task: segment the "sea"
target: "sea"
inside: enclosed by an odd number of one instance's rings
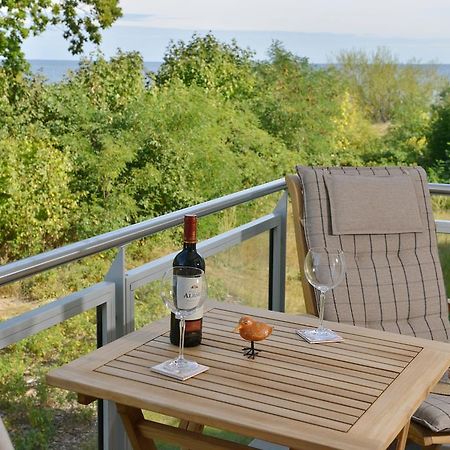
[[[51,83],[58,82],[64,79],[68,71],[75,71],[78,67],[78,61],[74,60],[29,60],[33,72],[44,76],[50,84]],[[434,66],[440,74],[450,79],[450,64],[436,64]],[[147,71],[156,72],[162,63],[154,61],[150,61],[148,62],[144,62],[144,66]],[[326,64],[312,64],[319,68],[328,66]]]
[[[69,71],[75,71],[79,66],[79,62],[76,60],[29,60],[32,72],[34,73],[43,75],[49,83],[53,83],[62,81]],[[162,62],[155,62],[151,61],[149,62],[144,62],[145,70],[155,72],[157,71]]]

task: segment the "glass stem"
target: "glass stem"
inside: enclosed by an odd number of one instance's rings
[[[320,291],[319,308],[319,318],[320,322],[318,330],[321,331],[324,329],[323,324],[324,310],[325,296],[325,292]]]
[[[185,319],[183,316],[181,319],[180,317],[179,328],[180,333],[179,344],[179,354],[178,359],[180,360],[184,359],[184,348],[185,328]]]

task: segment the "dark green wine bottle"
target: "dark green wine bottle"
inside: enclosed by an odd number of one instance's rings
[[[173,261],[173,266],[195,267],[205,270],[205,261],[199,254],[196,249],[197,239],[197,215],[186,215],[184,218],[184,241],[182,251],[177,254]],[[202,328],[203,310],[202,308],[186,319],[185,338],[185,347],[192,347],[200,345],[202,337]],[[179,345],[180,334],[179,331],[179,320],[175,317],[174,313],[171,313],[170,336],[170,342],[175,345]]]

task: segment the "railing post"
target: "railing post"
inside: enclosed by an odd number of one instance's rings
[[[134,330],[134,305],[130,298],[125,288],[126,284],[125,259],[125,247],[122,245],[105,278],[106,281],[114,282],[116,287],[116,339]]]
[[[115,315],[114,322],[116,339],[134,330],[134,307],[125,289],[126,282],[125,259],[125,246],[121,246],[105,278],[106,281],[114,282],[115,286]],[[102,411],[99,415],[99,419],[102,417],[102,424],[99,420],[99,449],[104,450],[131,450],[132,448],[114,403],[110,401],[103,401]]]
[[[118,417],[117,412],[113,403],[99,399],[97,402],[98,412],[98,448],[101,450],[119,450],[113,443],[116,437],[114,431],[117,421],[121,419]],[[115,295],[113,301],[102,304],[97,307],[97,347],[99,348],[116,339],[116,312]]]
[[[270,245],[269,278],[269,299],[268,306],[270,310],[280,311],[284,311],[285,307],[285,291],[286,261],[286,238],[287,202],[288,196],[286,190],[279,200],[273,212],[279,219],[278,225],[270,230]]]

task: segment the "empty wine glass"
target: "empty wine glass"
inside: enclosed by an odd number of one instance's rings
[[[319,328],[310,330],[302,330],[302,332],[308,340],[317,342],[335,340],[339,339],[339,336],[333,331],[323,327],[324,305],[326,292],[336,287],[343,280],[345,273],[345,264],[344,255],[341,250],[331,250],[324,248],[314,247],[309,250],[306,256],[304,264],[304,269],[305,275],[309,283],[315,288],[320,291],[319,304]]]
[[[177,358],[167,361],[152,368],[153,369],[180,379],[185,379],[199,372],[200,365],[196,362],[184,358],[185,319],[200,309],[203,305],[207,296],[207,286],[205,274],[203,270],[198,268],[183,266],[176,266],[166,271],[161,281],[161,297],[167,308],[171,310],[179,321],[180,331],[179,354]]]

